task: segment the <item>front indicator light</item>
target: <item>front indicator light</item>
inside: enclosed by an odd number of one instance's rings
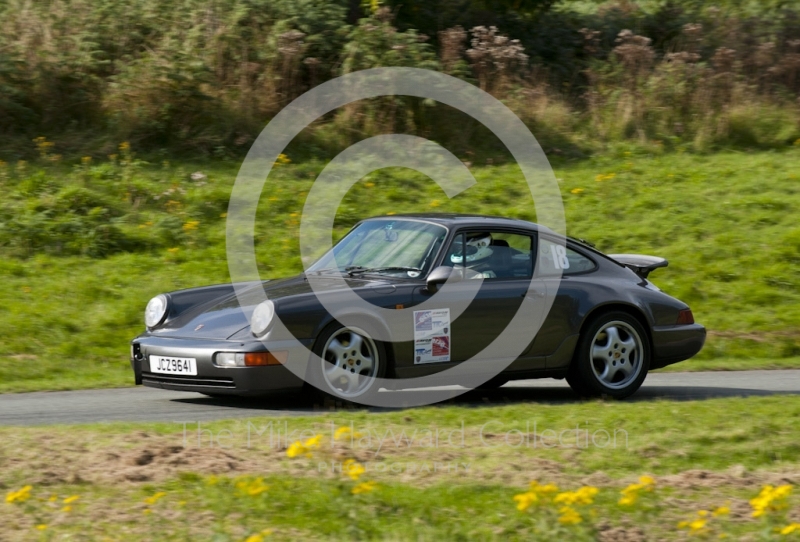
[[[244,357],[245,366],[259,366],[280,365],[285,363],[288,358],[288,352],[284,351],[279,351],[277,352],[268,352],[246,353]]]
[[[286,362],[288,358],[288,351],[277,351],[275,352],[228,353],[225,352],[217,353],[214,358],[214,364],[219,367],[239,367],[262,366],[269,366],[280,365]]]
[[[683,325],[694,324],[694,319],[692,311],[690,309],[680,310],[679,312],[676,324],[679,325]]]

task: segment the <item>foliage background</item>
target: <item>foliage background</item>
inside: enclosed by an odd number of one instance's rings
[[[684,143],[701,152],[721,146],[780,147],[799,138],[797,97],[800,86],[800,11],[790,3],[729,1],[713,6],[686,0],[673,2],[616,0],[608,2],[533,0],[506,2],[463,0],[359,2],[351,0],[186,0],[167,4],[151,0],[50,0],[43,2],[11,0],[0,5],[0,159],[28,150],[24,142],[41,135],[62,141],[66,152],[109,154],[120,140],[130,141],[139,149],[241,155],[269,118],[299,94],[327,79],[362,68],[402,65],[439,70],[475,83],[504,101],[533,128],[546,147],[580,156],[615,140],[657,143],[673,148]],[[322,120],[305,135],[303,150],[320,157],[368,134],[400,130],[433,137],[461,152],[493,144],[477,127],[453,130],[465,122],[444,107],[400,99],[356,104]]]

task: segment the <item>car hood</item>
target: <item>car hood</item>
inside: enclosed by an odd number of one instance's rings
[[[276,301],[295,296],[311,296],[315,295],[304,274],[287,279],[241,284],[241,290],[237,297],[233,285],[221,285],[212,293],[216,294],[205,301],[194,304],[173,317],[168,318],[167,322],[157,329],[150,331],[150,335],[164,337],[202,339],[228,339],[249,326],[251,315],[257,304],[262,301],[264,293],[271,300]],[[354,290],[372,285],[391,282],[383,279],[375,280],[345,277],[344,283],[331,280],[328,286],[332,291],[345,289],[345,285]],[[201,289],[193,289],[167,294],[171,299],[194,294]]]

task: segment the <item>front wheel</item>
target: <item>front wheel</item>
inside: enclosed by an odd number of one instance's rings
[[[567,379],[574,391],[584,396],[607,396],[620,399],[630,396],[637,391],[642,384],[648,372],[651,356],[650,346],[645,329],[638,320],[627,313],[618,311],[601,314],[589,324],[580,337]]]
[[[356,402],[378,391],[378,379],[382,378],[386,371],[386,358],[385,349],[381,343],[372,339],[366,331],[355,327],[337,326],[323,332],[316,344],[310,367],[310,383],[325,394],[341,400]]]

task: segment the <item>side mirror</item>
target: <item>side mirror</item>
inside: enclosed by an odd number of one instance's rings
[[[432,293],[433,293],[452,276],[452,281],[460,281],[463,277],[461,272],[454,272],[454,268],[446,266],[439,266],[432,270],[427,279],[427,290]]]

